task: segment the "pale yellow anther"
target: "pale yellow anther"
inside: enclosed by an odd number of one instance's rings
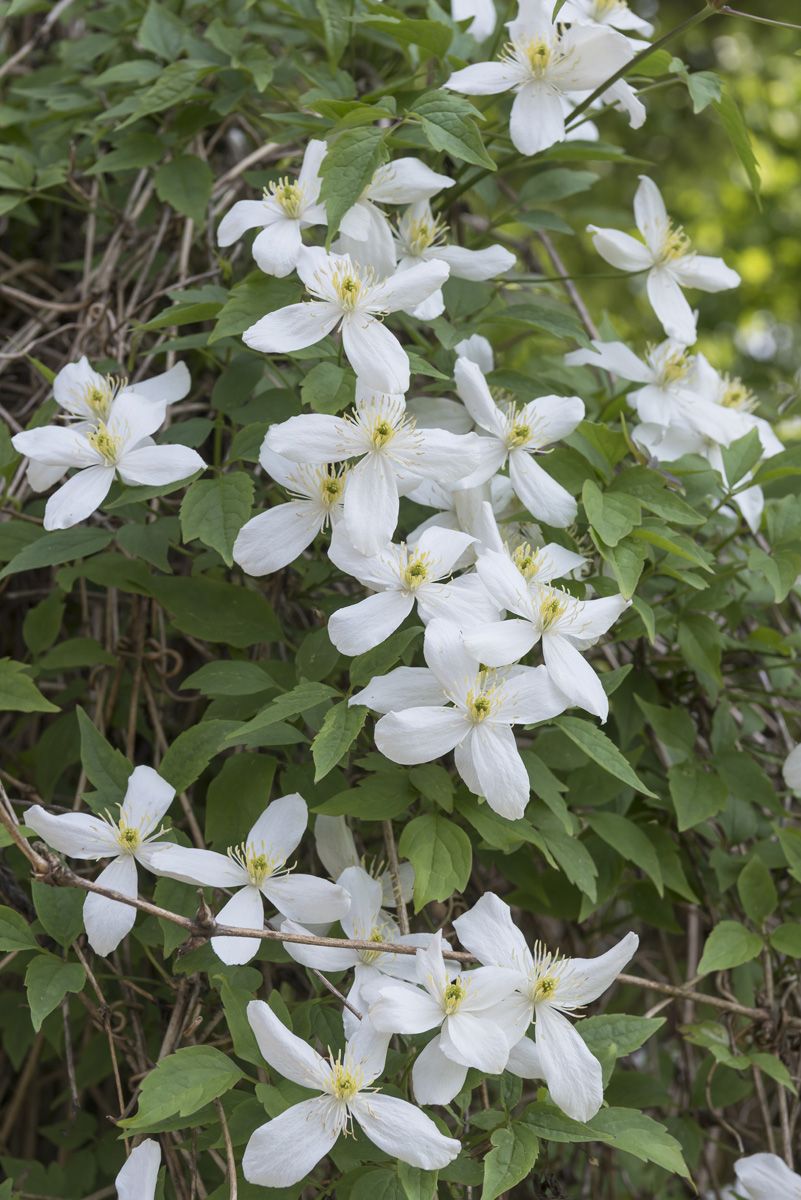
[[[546,975],[535,980],[532,992],[532,999],[535,1003],[539,1001],[548,1000],[552,1000],[558,984],[558,980],[552,975]]]
[[[302,211],[304,199],[304,192],[302,186],[297,181],[291,181],[288,177],[284,177],[272,183],[264,190],[265,200],[274,198],[289,219],[298,219]]]
[[[465,997],[467,989],[460,976],[456,976],[458,977],[448,984],[444,990],[443,997],[443,1004],[446,1015],[452,1015],[457,1012]]]
[[[246,843],[228,849],[228,855],[246,871],[250,883],[255,887],[259,887],[283,865],[283,861],[268,854],[264,848],[258,849],[250,843]]]
[[[540,552],[534,551],[527,542],[515,548],[512,554],[512,559],[515,565],[526,580],[531,579],[537,572],[539,568]]]
[[[424,552],[409,558],[402,570],[401,577],[403,583],[407,589],[414,591],[429,578],[430,570],[430,557]]]
[[[722,377],[725,389],[718,403],[727,408],[743,412],[752,412],[757,404],[757,399],[740,378],[724,375]]]
[[[486,689],[471,690],[466,697],[466,707],[468,714],[474,723],[482,723],[491,713],[494,706],[494,694],[495,689],[490,687]]]
[[[121,819],[118,827],[117,840],[121,848],[125,851],[132,853],[140,846],[142,840],[139,830],[135,827],[129,826]]]
[[[108,465],[112,466],[116,465],[122,441],[120,437],[112,435],[106,425],[101,421],[93,432],[87,435],[87,441],[102,457]]]
[[[405,231],[405,240],[411,254],[415,256],[422,255],[424,251],[432,246],[442,242],[447,231],[447,225],[438,219],[434,220],[422,218],[410,222]]]
[[[548,42],[541,38],[533,38],[526,42],[523,47],[524,54],[532,72],[536,77],[544,74],[551,62],[552,50]]]
[[[681,226],[675,226],[670,223],[665,234],[658,260],[663,263],[670,262],[687,256],[691,250],[691,240]]]
[[[541,598],[539,607],[540,619],[540,624],[543,631],[548,630],[565,613],[567,606],[566,601],[555,592],[546,592]]]
[[[320,499],[325,507],[329,509],[337,503],[342,497],[345,484],[345,470],[338,472],[332,467],[321,470],[319,480]]]
[[[691,364],[685,349],[681,348],[676,348],[667,355],[658,368],[659,380],[663,387],[680,381],[688,375]]]

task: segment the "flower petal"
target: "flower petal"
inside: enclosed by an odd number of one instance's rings
[[[531,621],[516,619],[502,621],[495,621],[473,630],[467,629],[464,633],[465,645],[470,653],[480,662],[493,668],[516,662],[529,652],[539,639],[538,633]]]
[[[378,203],[409,204],[429,199],[438,192],[453,185],[454,179],[435,172],[420,159],[413,157],[402,157],[378,167],[367,190],[371,200]]]
[[[768,1153],[758,1153],[742,1159],[735,1163],[735,1172],[738,1184],[738,1190],[746,1190],[749,1200],[801,1200],[801,1177],[790,1169],[777,1155]]]
[[[608,716],[608,699],[597,674],[568,639],[556,633],[548,633],[543,638],[543,655],[545,666],[553,683],[575,705],[597,716],[604,724]]]
[[[252,255],[259,268],[267,274],[282,278],[286,277],[295,269],[302,243],[300,222],[296,219],[280,218],[258,234],[254,240],[252,248]]]
[[[543,1073],[553,1102],[564,1112],[575,1120],[586,1122],[598,1112],[603,1102],[602,1070],[599,1061],[594,1057],[577,1031],[565,1016],[548,1004],[539,1004],[536,1013],[536,1044]]]
[[[45,529],[49,531],[67,529],[84,520],[94,513],[106,497],[114,479],[114,468],[105,466],[93,466],[79,471],[58,489],[49,499],[46,506],[43,524]]]
[[[294,872],[280,877],[268,877],[262,886],[262,892],[282,914],[291,920],[306,924],[330,923],[343,917],[350,907],[350,897],[343,888],[329,881],[307,874]]]
[[[492,1010],[488,1015],[494,1020],[496,1007],[510,996],[519,984],[519,973],[508,968],[492,966],[483,966],[462,974],[461,979],[467,990],[460,1011],[466,1011],[476,1014],[486,1010]]]
[[[479,661],[467,650],[464,635],[452,621],[437,619],[430,622],[425,632],[424,651],[426,662],[447,694],[462,699],[473,685],[479,669]]]
[[[285,353],[304,348],[316,343],[333,330],[342,316],[342,310],[330,301],[305,301],[269,313],[244,331],[241,339],[251,348],[269,353]]]
[[[433,1121],[417,1107],[403,1100],[380,1093],[364,1093],[355,1095],[348,1108],[369,1140],[394,1158],[426,1170],[438,1170],[452,1162],[460,1153],[461,1143],[440,1133]]]
[[[278,1116],[256,1129],[247,1143],[242,1160],[242,1171],[247,1182],[265,1187],[282,1188],[288,1187],[302,1180],[331,1149],[337,1141],[340,1129],[329,1117],[330,1099],[319,1096],[290,1107]]]
[[[254,228],[265,226],[270,219],[269,213],[262,200],[243,200],[234,204],[221,220],[217,232],[217,244],[221,247],[228,247],[236,241],[247,231]]]
[[[298,845],[308,824],[308,809],[305,801],[297,792],[276,799],[268,804],[249,832],[246,842],[258,852],[266,851],[272,859],[283,865],[289,858]]]
[[[474,281],[482,281],[494,278],[511,270],[516,261],[516,256],[499,244],[478,250],[472,250],[451,244],[435,248],[436,257],[448,264],[452,277]]]
[[[526,976],[533,964],[524,936],[514,923],[510,907],[494,893],[488,892],[483,894],[473,907],[453,921],[460,943],[483,964],[506,967],[514,969]]]
[[[512,105],[510,120],[510,136],[515,147],[521,154],[532,156],[565,139],[565,117],[561,93],[545,83],[526,83],[516,95]]]
[[[330,640],[341,653],[351,656],[361,654],[385,641],[400,625],[414,607],[413,597],[398,590],[387,591],[370,596],[353,605],[335,611],[329,619],[328,630]]]
[[[153,873],[200,886],[229,887],[240,887],[249,883],[245,869],[226,855],[209,850],[164,843],[152,855],[149,866]]]
[[[265,447],[273,453],[293,462],[315,464],[338,462],[365,452],[367,446],[358,437],[351,423],[340,417],[331,415],[310,413],[290,418],[270,427],[265,438]]]
[[[637,951],[640,939],[633,932],[629,932],[614,946],[602,955],[588,959],[571,959],[569,972],[564,973],[560,980],[559,993],[559,1002],[573,1006],[583,1006],[595,1000],[607,990]]]
[[[120,1172],[116,1175],[115,1186],[118,1200],[154,1200],[161,1160],[161,1149],[157,1140],[146,1139],[133,1149]]]
[[[468,66],[451,74],[443,86],[447,89],[470,95],[488,95],[501,93],[514,87],[520,80],[520,70],[503,62],[483,62]]]
[[[264,925],[264,912],[262,898],[258,888],[248,884],[237,891],[216,915],[216,919],[219,924],[248,929],[261,929]],[[225,965],[242,965],[247,963],[257,954],[260,944],[259,938],[219,936],[210,938],[212,949]]]
[[[175,795],[175,789],[152,768],[147,766],[137,766],[129,777],[125,796],[120,815],[127,825],[137,827],[143,838],[149,836],[161,823]]]
[[[474,727],[470,735],[470,750],[474,767],[481,787],[481,793],[494,811],[512,820],[522,817],[529,799],[530,785],[528,774],[518,751],[514,735],[509,725],[485,722]]]
[[[546,667],[541,665],[536,667],[520,667],[503,684],[500,690],[499,703],[496,712],[497,719],[514,724],[528,724],[548,720],[564,711],[568,704],[566,696],[551,678]]]
[[[515,493],[534,517],[555,528],[564,528],[570,525],[576,517],[577,501],[538,464],[532,455],[523,450],[514,450],[509,457],[509,473]]]
[[[14,447],[19,453],[35,461],[54,466],[83,468],[97,466],[100,461],[100,457],[87,440],[86,436],[75,427],[63,426],[42,426],[37,428],[23,431],[14,435],[11,440]],[[82,424],[81,429],[89,429],[88,425]]]
[[[436,708],[444,705],[448,700],[433,672],[429,668],[397,667],[384,676],[374,677],[365,688],[351,697],[349,703],[363,705],[382,714],[409,708],[427,706]]]
[[[358,951],[352,949],[321,946],[301,943],[283,942],[283,947],[294,960],[302,965],[325,972],[336,972],[345,970],[358,964],[360,960]],[[311,935],[309,930],[294,922],[284,920],[280,926],[281,932],[288,933]]]
[[[521,414],[522,420],[533,427],[532,445],[539,450],[569,435],[583,419],[585,415],[585,407],[583,402],[578,396],[566,396],[544,395],[526,404]]]
[[[454,376],[457,392],[476,424],[501,440],[505,435],[505,428],[502,415],[494,401],[480,367],[468,358],[458,357],[454,369]]]
[[[372,315],[364,311],[347,315],[342,326],[342,334],[344,351],[359,380],[369,387],[380,393],[404,393],[409,389],[410,377],[409,359],[397,337]]]
[[[277,571],[295,561],[313,541],[321,526],[321,516],[316,506],[307,501],[293,501],[277,506],[248,520],[240,530],[233,547],[233,559],[247,574],[258,577]]]
[[[648,176],[642,175],[634,198],[634,213],[637,226],[652,254],[657,258],[662,252],[670,227],[670,223],[662,195],[656,184]]]
[[[512,1047],[507,1064],[506,1069],[513,1074],[524,1079],[544,1079],[544,1072],[539,1052],[533,1039],[524,1037]]]
[[[382,986],[369,1009],[369,1018],[376,1028],[387,1033],[417,1034],[439,1026],[443,1020],[444,1013],[441,1005],[426,991],[414,985],[398,981]]]
[[[440,1037],[440,1043],[443,1054],[469,1067],[473,1067],[490,1074],[500,1074],[505,1068],[509,1052],[509,1046],[503,1031],[486,1016],[473,1014],[461,1009],[444,1020]]]
[[[593,25],[574,25],[562,37],[563,55],[548,74],[560,88],[570,91],[593,90],[621,68],[632,58],[634,52],[627,38],[614,30]]]
[[[91,892],[86,895],[83,910],[84,923],[89,943],[97,954],[105,956],[113,952],[134,926],[137,913],[136,908]],[[99,886],[133,897],[137,896],[138,889],[136,863],[131,854],[121,854],[107,865],[95,881]]]
[[[632,236],[616,230],[589,225],[587,230],[591,233],[594,247],[601,257],[612,266],[627,272],[638,272],[649,269],[653,264],[653,257],[648,248]]]
[[[609,371],[627,380],[647,384],[653,380],[653,370],[640,359],[623,342],[607,342],[593,340],[593,350],[582,349],[571,352],[565,356],[565,362],[569,365],[588,365]]]
[[[697,288],[702,291],[712,293],[736,287],[741,281],[740,275],[734,270],[726,265],[722,258],[693,254],[678,261],[674,267],[675,274],[682,286]]]
[[[128,485],[161,485],[179,481],[188,477],[198,471],[205,470],[206,464],[199,454],[191,448],[177,444],[144,446],[126,452],[118,465],[119,477]]]
[[[74,858],[97,859],[119,854],[120,847],[110,826],[98,817],[84,813],[72,812],[55,815],[48,812],[41,805],[34,805],[24,812],[24,823],[35,831],[53,849]]]
[[[253,1000],[248,1003],[246,1012],[248,1021],[255,1037],[260,1051],[268,1065],[284,1077],[306,1088],[319,1089],[326,1076],[326,1063],[316,1051],[287,1028],[265,1001]]]
[[[690,305],[684,296],[673,272],[664,268],[654,268],[649,272],[646,283],[648,298],[655,313],[668,336],[686,345],[692,345],[696,339],[696,318]]]
[[[447,753],[466,737],[470,730],[469,724],[461,711],[450,708],[417,707],[387,714],[376,723],[374,734],[376,745],[380,752],[393,761],[405,765],[410,765],[431,761]]]
[[[374,294],[375,301],[381,309],[391,312],[401,309],[410,309],[422,303],[443,285],[450,273],[447,262],[437,259],[417,263],[405,270],[397,271],[377,287]]]
[[[412,1083],[415,1100],[420,1104],[448,1104],[464,1086],[468,1068],[444,1055],[440,1047],[440,1038],[438,1034],[418,1054],[414,1062],[412,1073]]]

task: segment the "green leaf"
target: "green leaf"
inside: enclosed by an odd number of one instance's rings
[[[423,632],[423,626],[415,626],[410,628],[402,629],[394,633],[378,646],[373,649],[355,657],[350,664],[350,678],[353,686],[362,686],[375,677],[387,673],[398,661],[412,644],[419,639]]]
[[[83,915],[84,893],[77,889],[50,886],[34,879],[31,884],[34,906],[38,917],[45,931],[64,948],[68,947],[84,929]]]
[[[758,956],[764,945],[760,936],[750,931],[739,922],[731,920],[723,920],[715,926],[707,939],[698,968],[698,974],[702,975],[717,971],[727,970],[751,961]]]
[[[795,922],[787,922],[778,926],[770,933],[770,942],[772,947],[780,953],[796,958],[801,959],[801,923]]]
[[[252,504],[254,486],[250,475],[237,471],[217,476],[213,479],[197,480],[188,489],[181,504],[180,517],[183,542],[187,543],[197,539],[218,552],[229,567],[233,564],[233,545],[240,530],[250,516]]]
[[[355,378],[353,374],[331,362],[322,362],[313,367],[304,377],[301,383],[301,398],[304,405],[319,413],[336,414],[353,404],[355,395]]]
[[[410,116],[416,115],[421,121],[423,132],[430,146],[437,151],[442,151],[458,161],[464,161],[494,171],[498,168],[486,151],[475,118],[480,115],[473,105],[462,97],[440,90],[427,93],[415,102],[408,111]]]
[[[369,184],[376,169],[386,157],[384,143],[385,131],[375,126],[361,127],[344,130],[329,143],[327,152],[320,169],[322,184],[320,199],[325,205],[328,218],[328,245],[336,235],[342,218],[356,202]]]
[[[58,706],[50,702],[38,689],[29,674],[30,668],[23,664],[4,657],[0,662],[0,711],[10,711],[27,713],[34,712],[59,712]]]
[[[728,797],[728,787],[716,772],[705,770],[699,762],[688,762],[673,766],[668,771],[668,782],[671,798],[676,812],[678,831],[683,832],[704,822],[725,809]]]
[[[610,492],[602,493],[599,487],[591,480],[586,480],[582,490],[582,499],[589,522],[606,544],[613,547],[634,529],[641,519],[641,505],[635,498]]]
[[[35,1031],[39,1031],[45,1018],[56,1008],[67,994],[81,992],[86,978],[83,967],[76,963],[68,963],[49,954],[42,954],[31,960],[25,973],[25,983],[32,1024]]]
[[[398,846],[399,854],[411,862],[415,870],[414,895],[414,908],[417,913],[431,900],[446,900],[455,892],[462,892],[468,882],[472,865],[472,847],[468,835],[449,818],[434,813],[417,816],[403,829]]]
[[[224,760],[221,769],[209,785],[206,793],[204,834],[206,840],[213,848],[221,851],[244,842],[250,830],[267,805],[277,766],[277,760],[264,754],[237,754]]]
[[[128,780],[133,768],[127,758],[119,751],[113,748],[92,722],[84,710],[80,706],[76,709],[80,733],[81,751],[81,763],[88,779],[98,791],[113,798],[111,802],[120,803],[127,788]]]
[[[180,1049],[162,1059],[144,1078],[141,1084],[138,1108],[134,1116],[118,1122],[124,1129],[137,1130],[152,1127],[175,1115],[189,1116],[229,1090],[243,1077],[243,1073],[233,1061],[220,1051],[210,1046],[188,1046]]]
[[[269,277],[259,272],[253,272],[233,287],[227,301],[217,315],[217,322],[208,337],[209,346],[228,336],[238,336],[267,313],[288,305],[301,298],[298,286],[293,280]]]
[[[328,685],[317,682],[303,681],[294,688],[273,700],[254,717],[249,721],[236,727],[228,738],[228,744],[232,745],[247,741],[251,735],[288,718],[304,714],[340,694]]]
[[[321,19],[324,37],[329,63],[335,67],[339,62],[350,40],[351,32],[349,14],[341,5],[338,0],[315,0],[315,7]]]
[[[554,202],[585,191],[592,187],[600,179],[596,172],[559,167],[539,171],[526,180],[520,190],[520,199],[534,205],[547,205]]]
[[[588,1124],[593,1136],[598,1137],[609,1145],[633,1155],[642,1161],[655,1163],[665,1170],[689,1180],[690,1174],[683,1157],[681,1144],[659,1123],[647,1115],[632,1108],[607,1108],[601,1110]]]
[[[707,692],[715,699],[722,681],[720,665],[721,661],[722,647],[720,630],[712,619],[700,613],[687,613],[680,619],[678,631],[678,644],[684,659],[695,673]]]
[[[0,579],[21,572],[73,561],[87,557],[105,549],[112,541],[112,534],[103,529],[78,527],[70,529],[54,531],[43,535],[25,547],[10,560],[0,573]]]
[[[0,905],[0,953],[38,949],[38,944],[28,924],[20,913],[5,905]]]
[[[153,579],[152,589],[158,601],[168,610],[175,626],[183,632],[201,640],[239,647],[247,647],[263,642],[273,642],[280,639],[281,632],[272,607],[260,593],[245,586],[194,576]]]
[[[347,701],[343,700],[329,709],[318,733],[312,743],[311,750],[315,768],[314,783],[320,782],[343,758],[363,727],[367,716],[367,709],[361,705],[349,706]]]
[[[761,459],[763,452],[759,433],[757,429],[751,429],[748,433],[726,446],[721,446],[721,454],[723,461],[725,478],[730,488],[734,487]]]
[[[208,163],[193,155],[183,154],[160,167],[154,176],[154,184],[158,197],[178,212],[194,221],[199,226],[204,226],[206,219],[206,211],[214,178],[212,171]]]
[[[437,1200],[438,1190],[437,1186],[438,1172],[421,1169],[399,1161],[396,1168],[398,1177],[402,1187],[405,1200]]]
[[[479,1200],[495,1200],[503,1192],[510,1190],[527,1177],[533,1168],[539,1154],[539,1140],[531,1128],[522,1121],[515,1121],[510,1127],[497,1128],[491,1135],[490,1140],[493,1148],[485,1157],[482,1189]]]
[[[778,905],[778,894],[769,869],[760,858],[753,856],[745,866],[738,877],[737,890],[746,915],[758,926],[763,925],[766,919],[774,913]]]
[[[588,814],[587,821],[593,831],[627,861],[639,867],[652,881],[659,895],[663,894],[664,888],[662,872],[658,855],[653,845],[643,830],[628,818],[618,814],[605,812]]]
[[[137,41],[142,48],[153,53],[167,62],[175,61],[183,48],[188,29],[179,18],[157,0],[149,0],[148,6],[137,33]]]
[[[655,794],[644,785],[628,762],[614,744],[603,731],[580,718],[563,716],[556,719],[555,723],[585,754],[605,771],[642,794],[655,798]]]
[[[276,684],[261,665],[248,661],[220,661],[207,663],[189,676],[180,684],[179,690],[197,690],[204,695],[215,696],[248,696],[275,689]]]
[[[223,746],[236,723],[228,720],[210,719],[182,731],[168,748],[159,767],[159,773],[179,792],[183,792],[198,779],[213,758]]]
[[[399,18],[382,13],[370,16],[365,22],[368,26],[381,30],[400,44],[417,46],[439,60],[445,55],[453,35],[453,30],[442,22],[430,20]]]
[[[720,99],[714,102],[714,106],[732,145],[743,166],[752,191],[759,206],[761,185],[759,165],[755,155],[748,128],[728,82],[724,82]]]
[[[208,65],[186,60],[182,60],[168,65],[153,84],[139,98],[133,111],[121,124],[118,128],[124,128],[145,116],[161,112],[176,105],[185,100],[193,93],[204,75],[209,69]]]
[[[636,1051],[667,1022],[663,1017],[649,1018],[619,1013],[606,1013],[581,1020],[575,1027],[588,1047],[597,1058],[607,1048],[613,1045],[616,1058],[624,1057]]]
[[[773,590],[774,599],[778,604],[785,600],[801,571],[801,554],[796,550],[785,547],[771,550],[770,555],[758,547],[751,547],[748,558],[749,567],[765,577]]]

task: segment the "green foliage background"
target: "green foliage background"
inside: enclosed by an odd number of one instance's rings
[[[632,970],[655,989],[625,983],[582,1029],[606,1067],[608,1109],[581,1128],[510,1076],[461,1095],[449,1120],[468,1150],[438,1181],[389,1162],[362,1139],[338,1144],[334,1172],[306,1193],[348,1198],[495,1195],[675,1199],[727,1184],[737,1154],[781,1145],[798,1127],[801,823],[779,775],[782,758],[799,736],[798,599],[793,583],[801,568],[800,455],[786,426],[787,453],[759,469],[769,503],[758,540],[724,513],[721,479],[699,460],[664,473],[634,462],[620,417],[626,405],[590,371],[564,368],[562,356],[586,337],[560,283],[513,283],[501,301],[492,285],[447,284],[448,316],[425,328],[400,321],[417,356],[415,390],[437,395],[449,390],[455,341],[479,328],[495,342],[498,383],[523,399],[550,390],[584,395],[590,419],[550,460],[555,475],[585,500],[569,542],[606,564],[597,589],[634,591],[634,605],[596,659],[613,702],[606,730],[572,714],[526,737],[533,796],[524,821],[509,824],[479,805],[441,764],[403,771],[373,751],[372,719],[344,705],[349,691],[402,661],[420,663],[420,630],[408,627],[378,650],[349,663],[329,643],[324,622],[343,599],[343,583],[321,550],[275,576],[253,582],[231,565],[232,538],[247,517],[280,495],[254,467],[266,425],[302,410],[341,411],[354,384],[330,343],[275,361],[245,350],[238,335],[259,316],[300,296],[300,284],[254,272],[246,251],[218,252],[213,228],[229,204],[295,167],[308,136],[327,136],[342,149],[343,205],[355,183],[356,143],[416,154],[473,186],[445,200],[452,229],[470,245],[491,240],[484,219],[518,252],[529,275],[560,274],[552,243],[600,326],[641,348],[661,333],[633,285],[605,270],[583,230],[588,221],[627,229],[637,173],[651,173],[695,241],[742,272],[741,289],[701,298],[700,349],[758,392],[761,414],[790,422],[798,407],[801,87],[797,33],[718,14],[669,47],[693,71],[716,72],[744,115],[762,175],[760,207],[713,104],[694,116],[687,88],[659,57],[642,80],[650,117],[639,132],[611,113],[600,119],[604,146],[565,146],[503,171],[504,192],[487,162],[509,158],[501,102],[481,101],[482,124],[464,103],[455,130],[429,129],[416,106],[446,78],[445,58],[476,59],[475,46],[438,5],[259,0],[112,0],[52,5],[16,0],[0,5],[6,65],[0,109],[0,283],[5,341],[0,367],[4,659],[0,664],[1,778],[19,815],[28,802],[101,810],[119,800],[131,763],[155,764],[183,795],[176,837],[191,838],[193,819],[213,849],[240,841],[268,796],[299,789],[314,812],[347,813],[368,856],[383,857],[386,820],[417,869],[416,927],[438,928],[490,888],[517,905],[526,932],[572,953],[592,955],[631,925],[643,938]],[[126,1115],[129,1130],[164,1132],[168,1196],[229,1195],[217,1101],[222,1102],[238,1157],[253,1127],[295,1099],[299,1089],[264,1070],[242,1015],[248,998],[264,994],[299,1034],[335,1047],[342,1041],[338,1002],[272,943],[249,968],[227,968],[175,926],[148,916],[110,960],[90,959],[80,938],[82,893],[31,882],[25,860],[2,834],[0,922],[1,1196],[105,1197],[124,1157],[114,1120]],[[62,534],[42,533],[43,500],[26,492],[9,432],[52,418],[51,375],[82,352],[102,369],[149,375],[176,354],[190,364],[194,388],[165,436],[199,447],[213,469],[185,490],[117,489],[93,522]],[[151,895],[165,908],[191,916],[198,902],[194,888],[160,880]],[[687,18],[693,7],[668,1],[659,8],[659,33]],[[177,1071],[189,1097],[180,1111],[158,1100]],[[755,465],[750,444],[732,448],[730,479]],[[408,1052],[395,1050],[387,1072],[405,1095]],[[263,1193],[239,1180],[240,1200]],[[304,862],[319,871],[308,835]]]

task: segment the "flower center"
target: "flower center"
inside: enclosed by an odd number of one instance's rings
[[[652,364],[656,366],[658,381],[662,386],[666,387],[685,378],[690,370],[690,360],[684,348],[676,348],[666,355],[659,362],[659,356],[654,350],[649,354]]]
[[[491,681],[495,672],[482,671],[479,675],[477,688],[469,691],[466,698],[466,709],[468,715],[474,723],[481,723],[489,716],[497,704],[497,688]]]
[[[543,76],[551,63],[552,57],[552,48],[548,41],[541,37],[535,36],[513,47],[514,55],[523,65],[527,66],[533,76],[539,79]]]
[[[95,416],[101,421],[107,421],[114,401],[119,394],[128,384],[128,378],[105,375],[101,382],[94,381],[87,386],[83,397],[86,405]]]
[[[117,841],[124,852],[132,853],[140,846],[142,839],[138,828],[127,825],[121,817],[118,827]]]
[[[371,441],[374,448],[379,449],[388,444],[393,438],[395,431],[391,423],[385,418],[378,418],[374,423],[371,430]]]
[[[449,227],[438,218],[434,220],[422,218],[410,222],[404,232],[404,239],[410,253],[414,256],[420,256],[427,249],[434,245],[441,244]]]
[[[256,887],[260,887],[268,877],[272,877],[283,864],[284,860],[279,857],[270,855],[263,843],[260,848],[250,843],[244,843],[238,846],[230,847],[226,853],[247,872],[250,883]]]
[[[319,484],[320,498],[324,506],[329,509],[341,500],[345,484],[345,473],[336,471],[333,467],[329,467],[321,473]]]
[[[620,11],[627,11],[629,7],[625,0],[594,0],[593,11],[593,19],[598,20],[602,20],[611,14]]]
[[[386,942],[385,930],[379,926],[373,926],[367,938],[363,939],[373,943],[380,944]],[[384,951],[379,951],[361,950],[361,955],[362,961],[366,964],[374,964],[382,955]]]
[[[556,593],[551,591],[544,594],[540,600],[540,624],[543,632],[549,629],[564,613],[567,607],[566,601]]]
[[[723,375],[722,378],[726,389],[718,402],[724,407],[743,412],[752,412],[756,406],[757,402],[756,397],[746,386],[740,378]]]
[[[444,990],[443,997],[443,1003],[446,1015],[451,1015],[457,1012],[466,995],[467,989],[459,975],[457,978],[448,984]]]
[[[332,1083],[333,1094],[339,1099],[347,1102],[353,1098],[359,1090],[359,1081],[342,1063],[336,1063],[333,1068]]]
[[[408,560],[401,572],[401,579],[407,589],[414,591],[428,579],[430,568],[430,557],[424,552]]]
[[[663,242],[659,256],[659,262],[664,263],[676,260],[687,256],[691,250],[691,241],[682,227],[669,223]]]
[[[528,543],[516,547],[512,554],[512,560],[517,568],[527,581],[537,573],[539,562],[539,551],[534,551]]]
[[[302,186],[297,182],[291,181],[287,176],[269,184],[264,190],[264,200],[271,198],[275,200],[290,219],[299,219],[302,210],[304,199],[304,192]]]
[[[108,465],[112,466],[116,465],[122,441],[120,437],[112,435],[109,431],[105,423],[101,421],[93,432],[87,435],[88,442],[102,457]]]
[[[558,979],[550,973],[535,979],[532,991],[532,998],[533,1002],[552,1000],[558,985]]]

